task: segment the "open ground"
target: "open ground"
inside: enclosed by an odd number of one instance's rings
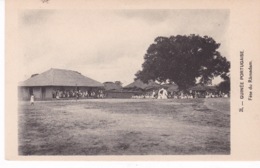
[[[103,99],[71,100],[49,101],[35,102],[35,106],[31,106],[29,102],[19,102],[19,107],[18,111],[19,115],[19,154],[22,155],[194,155],[217,154],[230,154],[230,102],[229,98],[214,98],[210,99],[177,99],[159,100],[137,99]]]

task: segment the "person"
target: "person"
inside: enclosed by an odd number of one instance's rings
[[[56,99],[59,99],[60,97],[60,93],[58,89],[56,92]]]
[[[163,90],[161,88],[158,92],[158,96],[157,99],[162,99]]]
[[[159,90],[158,93],[158,98],[156,99],[167,99],[168,98],[167,95],[168,97],[167,91],[163,88]]]
[[[168,95],[167,91],[163,88],[162,100],[163,99],[168,99]]]
[[[79,96],[79,92],[77,90],[75,94],[76,98],[76,102],[78,100]]]
[[[34,95],[32,94],[30,98],[30,101],[31,105],[34,105]]]

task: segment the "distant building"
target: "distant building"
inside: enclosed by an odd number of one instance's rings
[[[215,86],[210,86],[199,84],[198,84],[194,86],[189,88],[188,90],[202,92],[217,92],[217,87]]]
[[[153,81],[149,81],[148,83],[145,83],[138,79],[139,80],[136,80],[128,85],[124,87],[124,90],[145,92],[155,90],[161,89],[159,88],[163,87],[159,84]]]
[[[46,100],[60,98],[69,98],[81,96],[81,97],[88,96],[96,96],[100,90],[104,89],[104,85],[99,82],[89,78],[76,71],[60,69],[51,69],[42,73],[31,77],[23,82],[19,83],[18,90],[18,94],[19,99],[25,100],[29,100],[30,96],[33,94],[36,100]]]
[[[104,87],[105,91],[122,91],[123,87],[122,86],[117,84],[113,82],[104,82],[103,85],[104,83]]]
[[[218,90],[216,86],[210,86],[199,84],[196,85],[187,89],[188,91],[192,93],[197,93],[198,95],[196,96],[200,98],[204,98],[209,94],[217,94],[218,92]]]
[[[172,93],[175,93],[179,91],[179,88],[177,84],[173,83],[171,84],[164,84],[162,85],[164,89],[165,88],[168,92]]]
[[[153,81],[149,81],[148,83],[145,83],[138,79],[139,80],[136,80],[123,88],[124,91],[127,92],[131,92],[132,94],[131,98],[132,97],[145,97],[149,96],[148,97],[152,95],[153,93],[157,93],[160,88],[162,88],[162,85],[159,84]]]
[[[130,98],[134,95],[135,95],[139,93],[135,91],[132,91],[124,90],[122,86],[113,82],[107,82],[103,83],[104,85],[105,91],[104,91],[106,99],[107,98]]]

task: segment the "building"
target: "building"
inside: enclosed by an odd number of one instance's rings
[[[179,90],[179,88],[177,84],[173,83],[169,84],[164,84],[162,85],[164,89],[165,88],[168,92],[174,93],[172,92],[178,92]]]
[[[154,93],[153,92],[157,93],[160,88],[162,88],[162,85],[159,84],[153,81],[152,80],[147,83],[145,83],[138,79],[126,86],[124,88],[125,91],[133,92],[133,96],[150,96]]]
[[[206,96],[206,95],[211,94],[217,94],[218,92],[218,90],[216,86],[210,86],[199,84],[198,84],[194,86],[189,88],[188,90],[189,92],[194,94],[195,93],[197,94],[196,97],[203,98],[207,97]]]
[[[122,86],[117,84],[113,82],[104,82],[103,85],[104,83],[104,87],[105,91],[122,91],[123,87]]]
[[[122,86],[112,82],[107,82],[103,83],[104,85],[105,91],[104,91],[106,99],[107,98],[120,98],[118,99],[127,98],[132,98],[132,96],[138,94],[138,92],[136,91],[132,91],[124,90]]]
[[[75,98],[84,97],[98,97],[104,88],[103,84],[99,82],[89,78],[76,71],[60,69],[53,69],[53,68],[49,70],[37,75],[33,75],[32,77],[28,79],[23,82],[19,83],[18,88],[18,96],[20,100],[28,100],[33,93],[35,100],[48,100],[53,99],[70,98],[77,97]]]
[[[153,81],[149,81],[148,83],[145,83],[138,79],[139,80],[136,80],[128,85],[124,87],[124,90],[128,90],[137,91],[144,92],[160,89],[162,86],[159,84]]]
[[[205,92],[217,92],[217,87],[215,86],[210,86],[199,84],[198,84],[194,86],[189,88],[188,90],[194,91]]]

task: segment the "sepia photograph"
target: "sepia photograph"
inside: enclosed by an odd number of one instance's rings
[[[18,86],[18,149],[19,155],[230,155],[230,62],[228,37],[229,15],[229,10],[206,10],[202,9],[190,10],[147,9],[107,10],[40,10],[20,10],[17,21],[21,38],[22,50],[20,59],[23,66],[20,73]]]
[[[255,0],[246,1],[242,0],[234,1],[221,0],[216,2],[204,0],[191,1],[187,0],[181,2],[164,0],[159,2],[150,0],[130,1],[111,0],[107,1],[79,0],[72,1],[66,0],[30,0],[20,1],[10,0],[5,3],[5,62],[4,96],[5,160],[30,161],[139,161],[252,161],[260,160],[259,104],[260,90],[256,87],[260,85],[259,47],[260,41],[259,2]]]

